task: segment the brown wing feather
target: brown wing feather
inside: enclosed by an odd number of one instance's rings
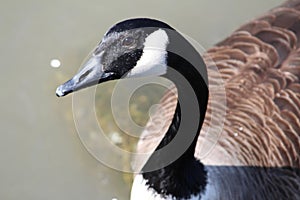
[[[300,167],[299,153],[300,149],[300,19],[300,0],[288,1],[264,15],[244,25],[227,38],[205,53],[204,59],[208,67],[209,79],[210,94],[208,110],[204,124],[201,131],[195,157],[200,158],[205,164],[222,165],[281,166]],[[137,147],[137,152],[149,152],[153,151],[163,136],[171,122],[178,98],[174,92],[167,92],[161,103],[162,109],[154,115],[152,121],[149,121]],[[224,101],[224,91],[218,90],[219,84],[217,74],[212,66],[216,65],[223,80],[226,96],[226,108],[218,102]],[[224,110],[226,111],[224,126],[220,132],[220,124],[216,123],[215,115],[221,117]],[[161,128],[153,129],[156,125],[155,121],[162,119],[167,123]]]

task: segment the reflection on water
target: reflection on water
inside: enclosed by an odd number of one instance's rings
[[[58,59],[52,59],[50,62],[51,67],[56,68],[60,67],[61,63]]]
[[[0,199],[20,200],[53,199],[111,199],[115,198],[119,200],[128,199],[130,186],[130,175],[124,174],[108,168],[101,164],[86,151],[79,139],[74,124],[72,110],[72,100],[70,96],[60,99],[55,96],[55,88],[70,77],[76,72],[84,58],[110,26],[117,21],[126,18],[136,16],[148,16],[161,19],[168,22],[181,31],[197,40],[207,48],[228,34],[240,24],[258,14],[278,4],[282,0],[254,1],[227,0],[218,2],[218,6],[212,1],[207,0],[175,3],[170,1],[157,2],[153,1],[121,1],[117,2],[107,1],[90,1],[86,4],[82,1],[49,1],[43,2],[32,0],[26,1],[8,1],[2,2],[1,11],[1,71],[1,129],[0,152],[1,163],[0,168]],[[109,136],[124,148],[131,148],[132,141],[120,140],[118,129],[109,123],[110,119],[109,115],[102,115],[101,108],[108,108],[106,105],[110,89],[106,86],[105,90],[108,95],[100,98],[96,105],[98,118],[108,118],[101,121],[108,131]],[[143,125],[147,117],[147,113],[141,117],[153,102],[145,100],[141,90],[130,108],[138,125]],[[99,87],[96,95],[105,95],[99,92]],[[140,104],[147,104],[144,108]],[[51,59],[59,60],[60,64],[56,61]],[[50,64],[51,60],[55,62]]]

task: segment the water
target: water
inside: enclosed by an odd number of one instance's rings
[[[116,198],[120,200],[129,198],[129,184],[124,181],[123,174],[110,169],[104,166],[92,157],[84,148],[77,135],[72,118],[71,101],[71,96],[59,99],[55,95],[55,88],[77,71],[82,61],[109,27],[116,22],[126,18],[138,16],[146,16],[164,20],[182,32],[194,38],[206,48],[223,38],[242,23],[282,2],[278,0],[268,0],[264,1],[256,0],[251,1],[229,0],[216,2],[211,0],[174,2],[170,0],[163,1],[88,1],[90,2],[65,0],[39,1],[30,0],[26,1],[1,1],[1,16],[0,20],[1,30],[0,45],[1,67],[1,77],[0,81],[1,89],[1,129],[0,152],[1,163],[0,168],[0,199],[14,200],[21,199],[25,200],[70,199],[74,200],[89,199],[111,199]],[[62,65],[56,68],[50,67],[51,59],[59,59]]]

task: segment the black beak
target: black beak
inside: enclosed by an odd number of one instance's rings
[[[84,64],[83,69],[82,69],[71,79],[58,87],[56,91],[56,96],[61,97],[78,90],[91,86],[104,82],[115,79],[117,78],[113,72],[108,72],[108,73],[103,71],[103,67],[100,61],[100,56],[91,56],[88,61]]]

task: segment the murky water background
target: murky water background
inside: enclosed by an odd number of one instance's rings
[[[213,1],[209,0],[193,1],[142,1],[138,0],[130,1],[74,1],[67,0],[37,1],[33,0],[21,1],[2,1],[0,9],[1,14],[0,21],[0,36],[1,77],[0,81],[1,89],[1,102],[0,177],[0,199],[7,200],[45,200],[49,199],[66,200],[83,200],[129,199],[130,186],[123,174],[103,166],[89,154],[79,140],[73,121],[71,96],[59,99],[55,95],[55,90],[58,85],[73,75],[78,69],[82,61],[110,26],[116,22],[128,17],[145,16],[161,19],[196,40],[206,48],[208,48],[223,38],[242,23],[282,2],[281,0],[258,0],[248,1],[235,0]],[[50,61],[54,58],[59,59],[62,64],[60,68],[51,68]]]

